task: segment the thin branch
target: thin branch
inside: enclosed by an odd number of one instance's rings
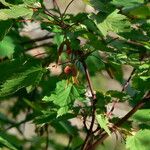
[[[86,64],[84,61],[82,62],[84,69],[85,73],[88,84],[92,95],[91,105],[92,109],[92,115],[91,113],[92,118],[89,130],[88,131],[85,139],[81,149],[84,150],[86,150],[86,148],[90,143],[91,135],[93,131],[93,129],[95,118],[96,104],[96,93],[95,95],[94,91],[91,81],[88,69],[87,68]]]
[[[27,122],[31,120],[32,118],[29,117],[31,116],[27,116],[25,119],[17,123],[13,124],[4,130],[6,131],[11,129],[15,127],[16,128],[17,128],[22,124]]]
[[[89,72],[88,70],[85,62],[82,62],[84,69],[86,77],[90,90],[90,91],[92,95],[92,99],[95,100],[96,99],[96,95],[95,95],[94,91],[90,77]]]
[[[62,15],[63,17],[65,15],[67,10],[74,0],[71,0],[65,9]]]
[[[136,70],[135,68],[134,68],[131,73],[129,77],[122,88],[121,92],[124,92],[127,88]],[[110,110],[107,114],[108,118],[110,116],[114,109],[116,104],[118,103],[119,99],[115,100]]]
[[[124,92],[127,88],[136,70],[135,68],[134,68],[131,73],[129,77],[123,87],[121,91],[122,92]]]
[[[84,129],[85,127],[86,132],[88,132],[88,128],[86,124],[87,119],[86,121],[87,117],[88,116],[84,116],[83,119]]]
[[[69,138],[68,144],[66,149],[64,150],[70,150],[70,146],[73,139],[72,135],[70,135]]]
[[[108,44],[118,39],[119,40],[127,43],[130,44],[137,46],[141,46],[144,47],[144,44],[134,41],[130,40],[127,40],[119,37],[115,37],[112,35],[109,36],[112,38],[111,42],[108,42]]]
[[[62,15],[59,7],[57,2],[56,1],[56,0],[53,1],[54,8],[57,7],[56,9],[58,9],[58,12],[61,18],[62,18]]]
[[[25,41],[21,43],[22,45],[31,44],[37,42],[44,41],[42,40],[47,40],[53,38],[53,35],[48,35],[46,36],[37,38]]]
[[[137,110],[143,106],[144,106],[145,103],[149,101],[150,101],[150,92],[148,92],[148,94],[140,101],[135,105],[131,111],[130,111],[122,118],[114,125],[114,128],[119,127],[127,121]],[[88,147],[90,148],[86,150],[95,150],[97,146],[103,142],[109,135],[105,132],[95,143],[93,143],[91,147]],[[111,129],[112,134],[114,131],[116,131]]]
[[[46,127],[46,141],[45,150],[48,150],[49,142],[49,134],[48,125],[47,123],[45,129]]]
[[[33,46],[33,47],[25,49],[25,51],[27,51],[37,48],[48,46],[51,46],[53,44],[49,42],[50,43],[46,43],[39,45]]]

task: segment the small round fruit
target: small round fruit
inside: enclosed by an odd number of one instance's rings
[[[70,66],[66,66],[64,69],[64,73],[68,75],[69,74],[72,72],[72,67]]]

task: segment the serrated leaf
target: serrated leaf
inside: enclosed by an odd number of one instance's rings
[[[3,97],[11,94],[17,91],[22,88],[27,87],[31,85],[36,86],[39,82],[40,81],[45,70],[42,68],[39,62],[33,59],[30,59],[30,61],[25,62],[25,59],[17,59],[13,61],[7,61],[3,63],[0,64],[0,69],[4,71],[1,71],[0,74],[0,88],[0,97]]]
[[[41,65],[40,61],[26,57],[27,58],[21,57],[13,60],[11,60],[5,61],[0,63],[0,71],[1,69],[0,76],[0,84],[4,83],[6,80],[10,79],[17,74],[21,73],[33,67],[41,67]]]
[[[7,36],[1,41],[0,42],[0,57],[8,57],[12,56],[12,55],[14,52],[15,46],[14,42],[12,38],[8,36]]]
[[[0,143],[12,150],[17,150],[13,145],[6,140],[0,136]]]
[[[140,122],[145,123],[150,121],[150,109],[140,109],[142,110],[138,110],[132,117],[132,119]]]
[[[49,101],[54,101],[52,102],[60,107],[58,110],[57,115],[58,116],[60,116],[67,113],[69,109],[73,104],[76,99],[80,99],[82,98],[82,94],[84,94],[84,90],[79,87],[71,83],[68,83],[68,85],[66,80],[61,80],[63,81],[58,82],[56,87],[55,92],[48,97],[46,95],[43,99],[43,100],[48,102]]]
[[[9,31],[12,26],[12,21],[10,20],[6,20],[8,21],[0,21],[0,30],[1,28],[0,37],[0,42],[4,37]]]
[[[109,31],[115,32],[118,33],[124,32],[128,32],[130,31],[130,27],[131,25],[129,21],[128,22],[127,17],[121,14],[119,14],[119,10],[116,9],[116,10],[111,13],[111,14],[107,16],[105,20],[97,25],[102,34],[105,36],[107,35]]]
[[[150,130],[148,130],[144,129],[146,130],[141,130],[137,132],[134,136],[128,136],[126,140],[126,147],[130,150],[149,150],[150,144],[150,137],[149,139],[150,135]]]
[[[105,130],[110,136],[111,134],[111,133],[108,127],[108,122],[109,124],[108,117],[107,119],[104,115],[100,114],[98,114],[97,113],[96,118],[101,128]]]
[[[150,80],[149,76],[144,76],[142,77],[141,75],[141,77],[137,75],[135,75],[132,81],[132,86],[136,89],[142,91],[146,91],[150,89]]]
[[[23,5],[19,4],[21,5],[16,5],[15,7],[15,5],[11,7],[9,8],[11,9],[1,9],[0,12],[0,20],[17,19],[16,18],[22,17],[31,18],[31,17],[33,14],[33,10],[31,8],[27,8],[26,6],[22,4]]]
[[[38,76],[42,76],[43,73],[42,68],[30,68],[30,69],[25,71],[25,72],[18,74],[17,74],[13,77],[12,78],[5,81],[1,86],[0,93],[0,97],[3,97],[14,93],[20,89],[26,87],[30,85],[34,85],[35,86],[37,82],[37,77],[39,80]]]
[[[69,111],[69,107],[68,106],[64,106],[62,107],[59,109],[58,109],[57,113],[57,117],[61,116],[65,114]]]

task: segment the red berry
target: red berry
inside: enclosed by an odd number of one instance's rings
[[[70,74],[72,71],[72,70],[71,66],[66,66],[64,69],[64,73],[66,74]]]

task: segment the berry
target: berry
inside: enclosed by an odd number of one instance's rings
[[[64,69],[64,73],[68,75],[69,74],[73,71],[72,70],[71,66],[66,66]]]

